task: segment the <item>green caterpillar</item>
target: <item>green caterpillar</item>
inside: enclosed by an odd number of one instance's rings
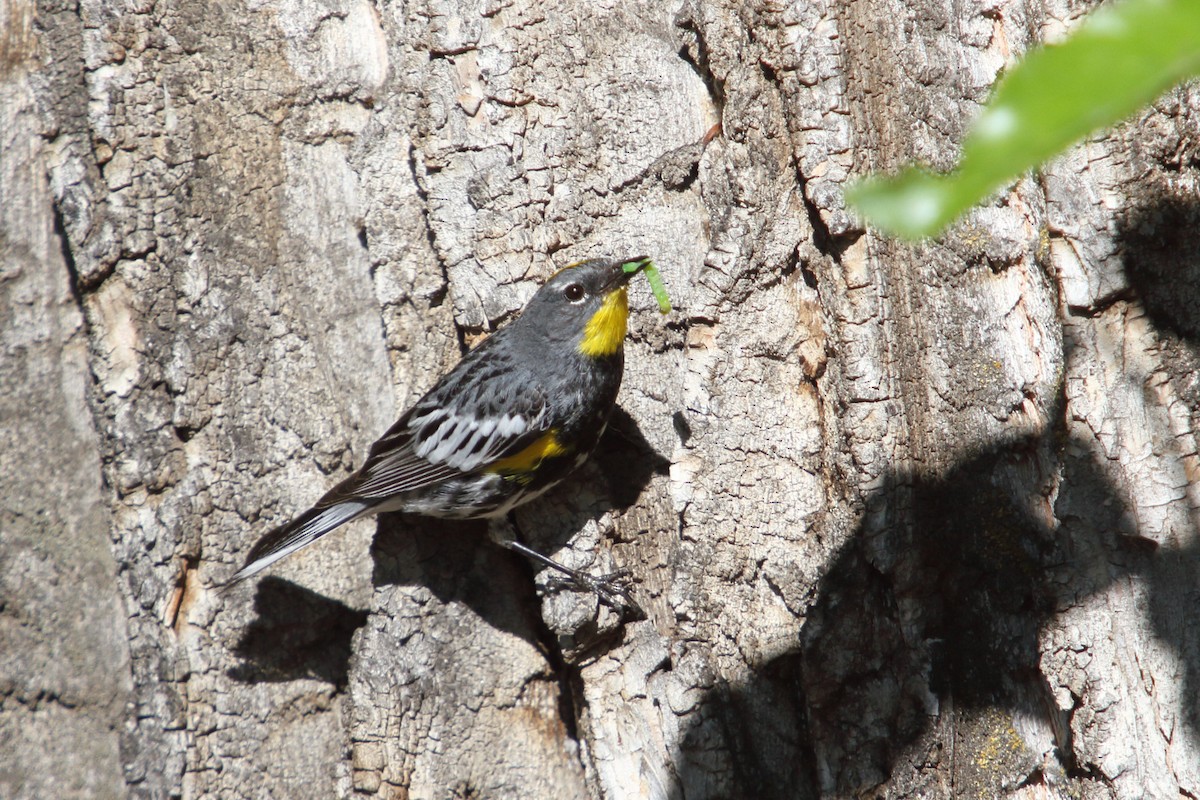
[[[672,308],[665,286],[657,269],[649,258],[643,257],[623,263],[622,268],[625,272],[630,273],[641,271],[645,275],[659,307],[661,313],[665,314],[670,312]]]

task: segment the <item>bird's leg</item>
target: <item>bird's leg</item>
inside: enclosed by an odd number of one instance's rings
[[[594,593],[601,602],[619,612],[629,612],[636,616],[643,616],[643,612],[631,595],[629,588],[630,571],[623,569],[601,576],[593,576],[561,564],[516,540],[513,523],[506,521],[489,524],[489,534],[494,541],[508,549],[519,553],[539,564],[557,571],[564,576],[557,581],[558,585],[573,590]]]

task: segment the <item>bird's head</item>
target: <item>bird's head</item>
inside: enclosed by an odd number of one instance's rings
[[[626,287],[632,276],[649,264],[649,258],[639,257],[630,259],[591,259],[570,265],[556,272],[528,303],[521,316],[521,323],[537,327],[549,341],[572,340],[577,353],[598,359],[621,352],[627,329],[628,304]]]

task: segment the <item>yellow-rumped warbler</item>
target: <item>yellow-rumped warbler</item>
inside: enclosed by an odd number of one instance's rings
[[[628,307],[626,285],[633,274],[651,265],[645,257],[625,260],[590,259],[562,269],[537,291],[518,318],[473,349],[371,447],[364,466],[326,493],[314,506],[290,522],[264,535],[252,548],[245,564],[229,582],[244,580],[350,520],[383,512],[401,511],[446,518],[497,518],[544,493],[587,460],[604,432],[622,380]],[[602,578],[592,578],[565,567],[511,539],[501,543],[567,574],[573,583],[595,591],[606,601],[629,597]]]

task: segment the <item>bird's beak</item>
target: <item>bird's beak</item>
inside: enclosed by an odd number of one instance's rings
[[[616,261],[612,273],[605,287],[606,292],[616,288],[624,286],[639,272],[651,263],[651,258],[642,256]]]

